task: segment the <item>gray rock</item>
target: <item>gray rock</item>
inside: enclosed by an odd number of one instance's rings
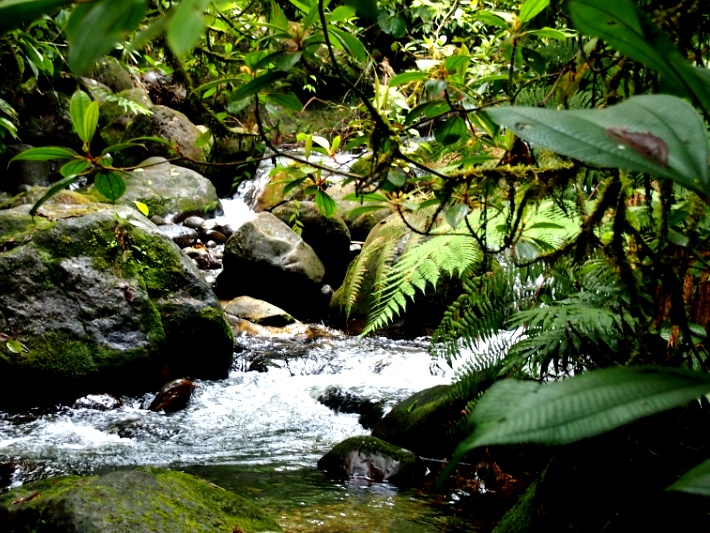
[[[155,215],[176,220],[182,220],[193,215],[208,216],[218,215],[222,213],[222,208],[214,187],[211,182],[195,171],[165,162],[160,164],[152,164],[141,169],[137,169],[129,173],[125,177],[127,188],[125,193],[117,202],[123,205],[133,206],[135,201],[142,202],[148,206],[150,215]]]
[[[199,229],[205,223],[205,219],[198,216],[190,216],[183,220],[183,225],[195,229]]]
[[[263,212],[258,214],[253,220],[246,223],[230,237],[225,246],[224,257],[224,269],[217,279],[216,291],[221,300],[245,295],[270,302],[302,320],[318,319],[323,314],[323,299],[320,289],[325,270],[322,263],[311,247],[286,225],[270,213]]]
[[[30,217],[28,205],[0,211],[0,242],[17,242],[16,246],[0,255],[0,330],[26,347],[26,353],[15,353],[4,343],[0,343],[0,374],[14,386],[0,389],[0,406],[13,408],[72,400],[90,393],[130,394],[155,389],[168,378],[186,375],[209,379],[226,377],[232,360],[233,339],[220,304],[188,258],[148,220],[131,208],[101,204],[73,205],[48,203],[42,209],[43,217]]]
[[[161,233],[165,235],[182,248],[190,247],[197,239],[197,232],[190,228],[181,225],[171,224],[167,224],[158,227]]]
[[[113,91],[117,93],[126,90],[131,89],[133,85],[131,76],[127,69],[120,64],[116,59],[109,57],[105,57],[99,60],[91,72],[89,77],[108,87]]]
[[[246,296],[242,296],[222,304],[229,320],[229,315],[246,320],[264,326],[283,327],[289,324],[296,322],[294,318],[283,310],[267,302]]]
[[[36,186],[47,186],[49,183],[49,177],[53,170],[54,165],[49,161],[40,161],[22,160],[9,163],[11,158],[33,147],[26,144],[15,144],[7,147],[6,151],[0,159],[0,170],[4,176],[0,180],[0,190],[14,195],[24,191],[29,187]]]
[[[344,278],[350,258],[350,233],[344,221],[337,213],[330,218],[325,217],[314,202],[302,201],[297,208],[295,202],[289,202],[274,209],[272,214],[287,224],[290,224],[291,218],[296,217],[302,224],[301,238],[311,246],[323,263],[325,270],[324,282],[336,287],[340,286]]]

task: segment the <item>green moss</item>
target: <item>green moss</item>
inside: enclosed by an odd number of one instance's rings
[[[393,445],[378,438],[369,436],[350,437],[333,447],[329,453],[337,457],[344,458],[348,456],[352,451],[356,450],[365,455],[386,455],[404,464],[414,463],[417,459],[412,452]]]
[[[138,470],[113,472],[102,477],[65,477],[35,482],[11,491],[0,498],[0,525],[15,530],[53,531],[55,525],[69,526],[82,524],[81,530],[99,530],[106,533],[131,531],[141,533],[150,531],[195,532],[223,532],[242,531],[246,533],[282,530],[279,525],[262,511],[243,498],[190,475],[158,468],[142,468]]]

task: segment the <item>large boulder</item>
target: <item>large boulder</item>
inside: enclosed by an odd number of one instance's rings
[[[336,288],[340,286],[344,278],[350,258],[350,233],[343,219],[337,213],[329,218],[323,215],[314,202],[305,201],[297,203],[289,202],[274,209],[272,214],[290,226],[296,219],[302,226],[301,238],[311,246],[325,267],[325,274],[323,282]]]
[[[215,379],[226,377],[232,361],[233,337],[219,302],[189,259],[149,221],[129,207],[100,204],[68,205],[49,202],[39,212],[41,216],[30,217],[28,204],[0,211],[0,332],[7,337],[0,345],[0,373],[13,387],[0,387],[0,406],[17,408],[69,400],[94,392],[123,394],[154,390],[170,379],[187,375],[198,378]]]
[[[157,468],[143,468],[113,472],[99,477],[67,476],[32,482],[0,496],[0,530],[8,532],[32,531],[39,533],[155,533],[235,533],[282,532],[277,522],[242,497],[189,474]]]
[[[149,116],[145,114],[136,116],[128,126],[124,135],[124,142],[135,138],[152,136],[160,138],[177,147],[180,154],[187,159],[176,160],[176,164],[200,171],[204,165],[199,164],[205,162],[207,156],[205,148],[198,145],[198,138],[202,132],[183,114],[165,106],[157,105],[151,108],[152,112]],[[143,143],[149,152],[139,148],[121,151],[117,157],[117,163],[126,166],[133,166],[137,164],[148,156],[174,157],[175,155],[170,146],[157,142],[147,141]]]
[[[448,385],[439,385],[419,392],[399,403],[381,420],[376,424],[371,435],[395,445],[409,449],[422,456],[437,458],[449,457],[463,435],[456,432],[458,423],[463,417],[468,398],[462,398],[457,389]]]
[[[283,309],[293,316],[303,320],[317,319],[321,316],[325,302],[320,288],[325,271],[322,263],[313,250],[288,226],[270,213],[262,212],[238,229],[228,240],[225,246],[223,262],[224,270],[218,277],[215,289],[220,299],[231,299],[237,296],[249,296],[269,302]]]
[[[136,200],[147,205],[151,216],[156,215],[164,218],[170,216],[178,220],[182,220],[190,216],[195,215],[211,217],[222,214],[222,207],[214,187],[210,181],[198,173],[185,167],[174,165],[165,161],[161,162],[161,158],[152,158],[145,161],[145,168],[136,169],[126,176],[126,191],[117,203],[132,206]]]
[[[317,468],[321,470],[330,478],[343,481],[358,478],[376,482],[389,482],[402,486],[411,486],[423,479],[425,470],[422,461],[411,451],[394,446],[377,438],[364,436],[348,438],[334,447],[318,461]]]
[[[106,86],[116,93],[131,89],[133,85],[132,77],[126,68],[121,65],[119,61],[111,57],[104,57],[97,62],[89,75],[90,78]]]

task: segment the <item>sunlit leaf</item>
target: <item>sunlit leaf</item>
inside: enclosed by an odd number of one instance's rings
[[[139,211],[145,216],[149,216],[149,208],[146,204],[136,200],[135,199],[134,204]]]
[[[339,6],[333,10],[333,11],[328,17],[328,22],[333,23],[348,19],[354,17],[356,13],[356,10],[353,6],[346,5],[342,6]]]
[[[175,54],[179,56],[183,56],[192,50],[203,36],[206,28],[204,13],[208,0],[182,0],[175,7],[169,21],[166,36],[168,44]]]
[[[524,23],[528,22],[549,6],[551,0],[525,0],[520,10],[519,17],[520,22]]]
[[[389,80],[389,86],[393,87],[405,84],[416,81],[421,81],[429,79],[429,74],[425,72],[419,71],[408,71],[396,75]]]
[[[666,490],[671,491],[678,491],[706,496],[710,496],[710,460],[707,460],[693,468],[680,477],[676,482],[669,486]]]
[[[125,193],[126,187],[125,179],[116,171],[107,171],[97,173],[94,184],[99,193],[108,199],[114,201],[120,198]]]
[[[79,175],[83,173],[92,168],[91,164],[88,160],[84,159],[75,159],[70,161],[63,165],[60,169],[60,174],[65,177],[70,177]]]
[[[381,210],[388,207],[385,205],[365,205],[353,209],[348,212],[348,216],[353,218],[353,219],[362,215],[376,211]]]
[[[93,131],[90,136],[87,131],[85,118],[92,103],[91,99],[84,91],[78,90],[74,92],[70,101],[70,115],[72,123],[77,134],[84,143],[89,143],[93,135]]]
[[[68,149],[60,147],[53,147],[45,147],[33,148],[26,150],[15,156],[10,161],[10,162],[22,160],[35,160],[33,161],[60,159],[73,158],[77,155],[72,151]]]
[[[690,104],[678,98],[667,95],[641,95],[630,98],[622,103],[605,109],[561,111],[527,107],[504,107],[486,110],[487,114],[495,121],[509,129],[524,140],[558,153],[597,166],[629,169],[671,179],[684,186],[699,193],[705,198],[710,198],[710,183],[708,179],[708,142],[703,120]]]
[[[319,210],[325,217],[330,218],[335,214],[336,208],[336,204],[332,197],[322,190],[317,190],[315,197],[315,202]]]

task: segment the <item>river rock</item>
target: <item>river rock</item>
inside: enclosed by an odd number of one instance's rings
[[[281,309],[267,302],[247,296],[240,296],[228,302],[221,302],[229,320],[230,315],[250,321],[250,322],[264,326],[282,327],[297,322],[293,317]]]
[[[239,228],[228,240],[225,246],[223,263],[224,269],[217,279],[216,292],[220,299],[225,300],[244,295],[267,301],[283,309],[290,314],[302,320],[314,320],[323,315],[323,297],[321,291],[321,284],[324,274],[323,264],[312,249],[289,227],[270,213],[262,212]]]
[[[33,482],[8,492],[0,497],[0,530],[10,532],[30,531],[64,533],[191,533],[238,532],[249,533],[282,531],[277,523],[254,505],[233,493],[189,474],[157,468],[141,468],[113,472],[102,476],[81,477],[75,476],[59,477]]]
[[[101,204],[65,205],[50,201],[40,208],[40,216],[30,217],[28,205],[0,211],[0,243],[9,243],[0,254],[0,332],[9,336],[13,343],[0,342],[0,375],[14,386],[0,388],[0,407],[13,408],[71,400],[92,393],[132,394],[155,389],[168,379],[186,375],[208,379],[226,378],[232,360],[233,338],[220,304],[190,260],[148,220],[136,211],[127,207]]]
[[[160,226],[158,226],[160,231],[178,245],[179,247],[184,248],[192,245],[197,239],[197,233],[194,229],[180,225],[174,224],[167,224]]]
[[[206,159],[206,152],[203,146],[196,146],[200,132],[196,126],[183,114],[168,107],[157,105],[151,108],[152,113],[148,115],[137,115],[127,127],[123,141],[127,142],[134,138],[151,136],[160,138],[176,146],[182,156],[188,158],[175,161],[178,165],[200,171]],[[121,151],[116,158],[117,163],[126,166],[133,166],[137,164],[148,156],[174,157],[174,153],[170,147],[162,143],[148,141],[143,143],[148,151],[139,148]]]
[[[364,436],[366,437],[352,437],[338,444],[319,460],[317,465],[318,469],[323,471],[329,478],[342,481],[352,479],[362,479],[375,482],[383,482],[387,481],[400,486],[410,486],[415,484],[424,477],[424,469],[422,461],[412,452],[392,445],[377,438]]]
[[[131,76],[127,69],[121,65],[119,61],[111,57],[104,57],[97,62],[89,75],[90,78],[106,86],[116,93],[133,88],[133,84]]]
[[[337,213],[329,218],[325,217],[314,202],[302,201],[297,206],[295,202],[288,202],[274,209],[271,213],[288,225],[292,225],[292,218],[296,218],[302,225],[301,238],[311,246],[323,263],[325,270],[324,282],[336,288],[341,285],[350,259],[350,233],[343,219]]]
[[[358,421],[366,429],[372,429],[382,418],[384,414],[384,402],[358,396],[346,391],[344,391],[337,387],[331,386],[326,389],[323,394],[318,397],[318,401],[335,412],[346,413],[355,413],[360,415]]]
[[[462,436],[454,431],[464,416],[468,399],[461,397],[460,391],[449,385],[439,385],[419,392],[400,402],[381,420],[373,428],[372,435],[394,445],[407,448],[422,456],[432,458],[442,458],[450,456]],[[475,396],[477,390],[470,393]]]
[[[189,379],[182,378],[171,381],[164,385],[148,407],[149,410],[157,412],[173,413],[184,409],[187,405],[195,389],[195,384]]]
[[[116,203],[133,206],[136,201],[143,203],[148,206],[149,214],[164,217],[170,216],[175,220],[182,220],[192,215],[209,216],[222,215],[222,208],[214,187],[211,182],[195,171],[165,162],[160,163],[160,159],[155,158],[144,162],[150,166],[124,174],[127,187],[126,192]]]

